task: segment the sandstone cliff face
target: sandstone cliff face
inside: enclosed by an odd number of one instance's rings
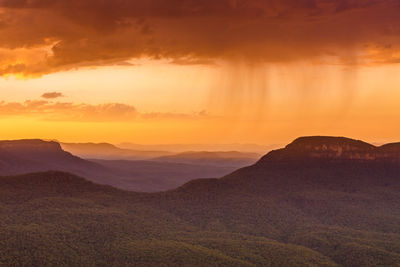
[[[282,149],[276,150],[271,152],[262,158],[260,162],[280,160],[295,160],[300,159],[307,160],[311,159],[340,160],[374,161],[400,162],[400,143],[383,145],[379,147],[357,140],[340,137],[330,137],[317,136],[313,137],[302,137],[297,139]]]

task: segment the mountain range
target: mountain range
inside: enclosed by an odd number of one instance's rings
[[[208,177],[218,177],[230,173],[236,169],[255,162],[257,158],[244,158],[247,154],[238,152],[234,153],[224,153],[225,157],[221,162],[219,157],[213,156],[215,152],[209,152],[206,159],[201,152],[199,157],[197,153],[191,154],[190,161],[181,156],[178,160],[160,160],[160,158],[152,160],[99,160],[103,158],[123,158],[127,155],[121,152],[125,152],[132,156],[133,151],[125,151],[109,144],[79,144],[73,145],[71,151],[81,151],[80,155],[91,156],[98,159],[84,159],[74,155],[62,149],[62,145],[66,149],[71,148],[53,141],[33,140],[14,140],[12,141],[0,141],[0,175],[12,175],[53,170],[63,171],[82,176],[96,183],[111,185],[120,189],[147,192],[161,191],[175,188],[193,179]],[[150,151],[147,156],[161,155]],[[104,156],[113,154],[109,157]]]
[[[62,149],[82,158],[86,159],[107,160],[139,160],[163,162],[183,163],[204,165],[225,166],[231,166],[237,168],[243,167],[255,163],[261,156],[261,154],[250,152],[228,151],[186,151],[177,153],[175,152],[148,150],[141,150],[124,149],[108,143],[60,143]],[[172,146],[166,148],[173,148],[173,144]]]
[[[163,156],[172,155],[172,152],[164,151],[144,150],[140,150],[124,149],[108,143],[60,143],[62,149],[80,157],[87,159],[119,160],[145,160]]]
[[[125,149],[144,151],[169,151],[173,153],[183,153],[189,151],[239,151],[249,153],[264,153],[273,149],[279,148],[282,145],[276,144],[267,145],[251,144],[242,144],[238,143],[226,144],[217,143],[213,144],[147,144],[121,143],[116,146]]]
[[[0,178],[0,265],[53,265],[108,266],[112,265],[215,266],[400,266],[400,182],[399,145],[393,144],[377,147],[354,139],[331,137],[306,137],[297,139],[284,148],[272,151],[260,159],[256,164],[238,170],[219,179],[200,179],[191,181],[173,190],[156,193],[141,193],[124,191],[108,186],[95,184],[72,174],[53,171]]]
[[[205,165],[230,166],[238,168],[250,165],[256,162],[261,156],[260,154],[247,152],[229,151],[190,151],[171,155],[163,156],[152,159],[155,161],[168,162],[183,163]]]

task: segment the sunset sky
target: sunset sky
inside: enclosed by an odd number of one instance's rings
[[[0,139],[43,138],[69,142],[154,143],[240,143],[281,144],[301,135],[337,135],[358,138],[377,143],[400,140],[400,0],[125,0],[0,0]]]

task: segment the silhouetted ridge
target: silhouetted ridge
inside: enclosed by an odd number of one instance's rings
[[[105,168],[95,163],[81,159],[62,149],[59,143],[52,141],[46,141],[34,139],[32,140],[24,140],[0,141],[0,176],[15,175],[29,173],[55,170],[68,172],[87,177],[92,178],[91,173],[95,173],[97,178],[96,182],[104,182],[105,178],[100,175],[107,172]]]
[[[49,164],[55,163],[56,161],[60,162],[66,160],[66,159],[72,162],[79,162],[83,160],[75,156],[68,152],[64,151],[59,143],[52,141],[45,141],[37,139],[32,139],[30,140],[22,140],[4,141],[0,141],[0,151],[3,155],[0,155],[0,159],[5,156],[10,157],[15,157],[21,160],[28,160],[34,162],[45,162]],[[0,174],[5,174],[3,173],[0,172]]]
[[[272,151],[262,158],[258,163],[259,164],[270,162],[301,161],[309,161],[310,159],[314,159],[334,161],[377,161],[400,162],[400,144],[389,144],[379,147],[370,144],[362,141],[341,137],[311,136],[313,137],[301,137],[295,140],[284,148]]]
[[[295,150],[295,149],[316,150],[326,151],[329,150],[336,150],[340,148],[343,150],[361,150],[359,151],[371,150],[375,148],[374,146],[365,142],[358,140],[342,137],[318,136],[311,136],[309,137],[300,137],[296,139],[291,143],[286,146],[286,149]]]
[[[59,143],[52,141],[45,141],[38,139],[27,139],[25,140],[0,141],[0,149],[5,151],[20,152],[59,152],[63,151]]]

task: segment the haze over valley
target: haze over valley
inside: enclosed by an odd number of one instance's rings
[[[173,189],[191,180],[199,178],[218,177],[225,175],[239,168],[256,162],[260,156],[255,153],[227,152],[188,152],[189,157],[184,153],[175,155],[171,152],[143,151],[123,150],[109,144],[88,144],[61,145],[55,141],[32,140],[17,140],[13,141],[0,141],[0,172],[1,176],[53,170],[63,171],[84,177],[96,183],[111,185],[120,189],[144,192],[152,192]],[[74,155],[62,149],[70,148],[81,156],[89,158],[84,159]],[[164,160],[160,155],[170,155]]]

